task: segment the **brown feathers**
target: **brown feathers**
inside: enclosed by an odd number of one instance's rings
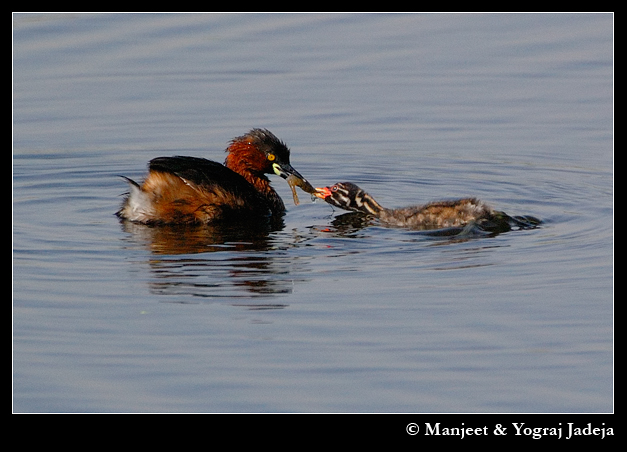
[[[188,182],[175,174],[151,171],[142,186],[133,188],[126,203],[117,215],[123,218],[149,224],[157,224],[162,223],[171,224],[176,223],[180,224],[207,223],[241,214],[261,214],[269,212],[267,208],[259,208],[257,197],[253,197],[257,202],[253,204],[247,203],[244,198],[230,191],[215,187],[211,188],[201,185]]]
[[[383,209],[379,217],[383,221],[390,224],[421,229],[431,229],[455,227],[460,227],[472,222],[491,215],[491,209],[480,201],[474,198],[469,198],[452,201],[447,201],[433,202],[426,205],[395,209]]]
[[[149,161],[149,172],[142,186],[125,177],[130,185],[130,191],[117,215],[123,219],[147,224],[208,223],[219,220],[258,217],[283,214],[286,206],[271,185],[265,173],[277,174],[284,178],[291,177],[297,178],[302,186],[311,186],[289,163],[290,152],[286,145],[266,129],[252,129],[248,134],[234,139],[227,148],[225,165],[205,159],[185,156],[161,157]]]

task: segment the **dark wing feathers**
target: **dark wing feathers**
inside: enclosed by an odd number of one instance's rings
[[[188,182],[199,186],[210,191],[217,189],[227,191],[238,195],[258,197],[259,193],[240,175],[221,164],[207,159],[194,157],[182,156],[175,156],[171,157],[159,157],[154,159],[149,162],[149,170],[154,171],[174,174]]]

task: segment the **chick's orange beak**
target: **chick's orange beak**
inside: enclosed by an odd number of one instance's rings
[[[313,193],[313,195],[321,199],[331,196],[331,191],[328,187],[324,187],[320,188],[316,187],[316,193]]]

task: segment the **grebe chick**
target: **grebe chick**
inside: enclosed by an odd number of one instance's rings
[[[267,129],[253,129],[245,135],[234,138],[226,149],[227,155],[224,165],[202,158],[180,156],[155,158],[148,163],[149,173],[141,185],[128,178],[130,192],[117,214],[121,219],[148,224],[188,224],[209,223],[219,220],[255,216],[280,215],[285,212],[285,205],[265,174],[276,174],[305,190],[314,193],[315,189],[290,164],[290,152],[287,146]]]
[[[532,217],[511,217],[504,213],[492,209],[476,198],[467,198],[449,201],[437,201],[422,205],[396,209],[387,209],[380,205],[375,199],[353,183],[343,182],[330,187],[316,188],[316,196],[337,207],[347,210],[360,212],[374,216],[386,225],[422,230],[427,230],[445,228],[460,228],[472,223],[476,224],[484,230],[507,231],[514,225],[523,228],[535,227],[540,221]]]

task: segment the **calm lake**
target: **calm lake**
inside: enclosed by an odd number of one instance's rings
[[[614,411],[613,349],[613,168],[614,15],[604,14],[13,14],[13,412],[324,412],[605,413]],[[299,191],[301,204],[295,206],[288,185],[277,176],[269,177],[289,208],[281,225],[273,228],[156,228],[120,223],[114,215],[128,189],[120,174],[141,181],[151,157],[186,154],[223,162],[228,141],[254,127],[268,128],[292,148],[291,164],[315,186],[354,181],[389,208],[473,195],[512,215],[532,215],[544,220],[540,228],[478,238],[431,237],[417,231],[348,222],[342,212]]]

